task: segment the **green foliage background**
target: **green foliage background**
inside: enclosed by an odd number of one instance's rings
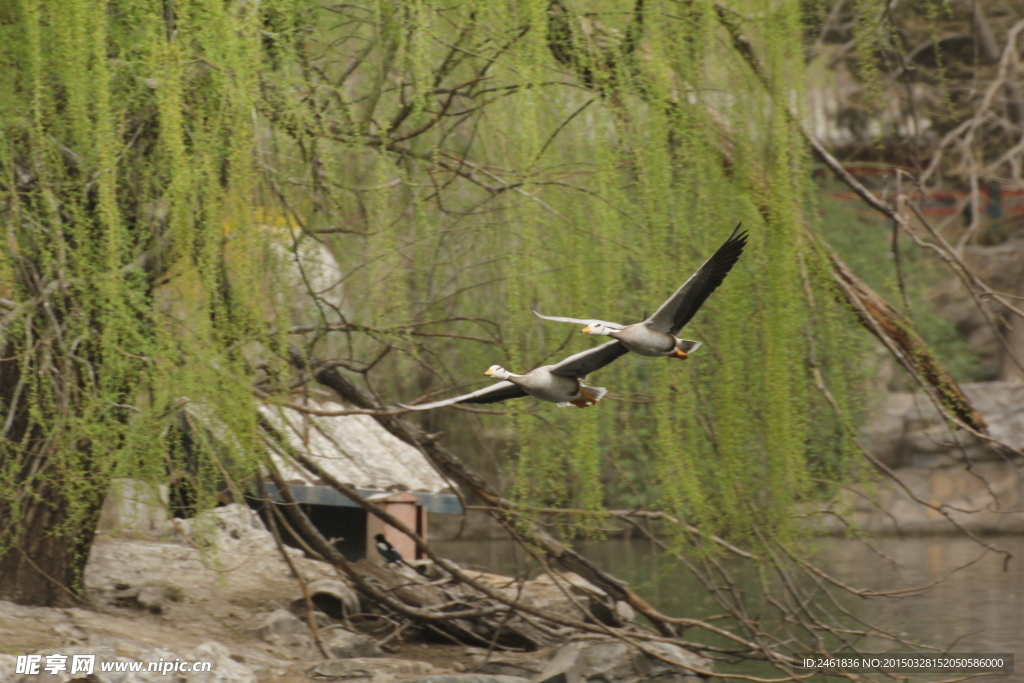
[[[742,221],[751,236],[746,255],[684,335],[706,344],[686,364],[628,356],[591,379],[615,396],[584,412],[519,400],[496,415],[437,414],[427,420],[451,431],[450,442],[484,461],[501,460],[523,502],[596,510],[609,503],[659,507],[734,539],[791,528],[792,503],[822,495],[822,480],[844,479],[855,471],[848,434],[814,384],[811,369],[820,369],[844,410],[852,415],[859,350],[847,312],[836,302],[820,255],[808,240],[814,205],[806,150],[782,108],[803,102],[800,2],[741,0],[729,5],[764,67],[766,88],[732,46],[710,2],[413,2],[329,5],[283,0],[263,2],[26,2],[0,7],[0,190],[3,202],[2,295],[17,303],[4,336],[26,379],[24,398],[0,390],[5,409],[17,404],[23,431],[5,433],[0,452],[3,504],[16,511],[19,486],[47,476],[73,499],[98,498],[114,474],[162,480],[170,464],[202,472],[208,501],[215,472],[243,469],[257,450],[252,386],[290,400],[289,342],[360,369],[391,348],[366,376],[381,396],[394,401],[467,388],[493,362],[521,372],[594,344],[573,328],[537,321],[527,309],[632,322],[658,305]],[[187,402],[232,452],[208,445],[185,453],[171,417]],[[295,253],[324,260],[319,272],[291,272]],[[32,303],[49,285],[57,319]],[[43,340],[60,333],[55,357]],[[25,474],[31,459],[44,463],[38,474]]]
[[[767,91],[728,42],[709,2],[645,4],[639,29],[634,5],[619,2],[576,4],[548,3],[413,5],[404,10],[348,11],[355,43],[376,46],[331,95],[346,107],[319,125],[346,132],[303,156],[306,183],[324,194],[315,211],[298,211],[313,229],[343,226],[362,235],[332,234],[326,242],[341,264],[344,317],[376,328],[355,342],[355,357],[372,358],[383,341],[400,348],[373,371],[380,394],[393,400],[469,389],[492,362],[520,372],[593,344],[571,327],[540,322],[527,312],[530,304],[550,313],[633,322],[658,305],[742,220],[752,239],[739,265],[686,333],[706,344],[686,365],[628,357],[591,378],[616,396],[592,411],[571,411],[525,401],[509,404],[500,416],[434,413],[426,421],[482,463],[499,461],[521,500],[535,505],[592,509],[608,504],[662,507],[728,535],[745,535],[756,517],[768,528],[787,527],[792,502],[821,494],[813,479],[851,476],[851,442],[811,379],[810,365],[818,366],[848,411],[860,354],[847,313],[836,303],[819,256],[806,237],[813,193],[804,146],[777,104],[802,102],[801,15],[797,3],[748,2],[732,5],[769,75]],[[453,65],[442,80],[465,94],[440,124],[409,140],[387,143],[430,122],[450,91],[418,72],[426,65]],[[372,69],[402,83],[369,95],[355,75]],[[397,129],[387,129],[388,113],[404,107],[411,113]],[[352,68],[361,54],[353,47],[330,74]],[[488,340],[429,338],[415,334],[455,334]],[[326,65],[336,53],[326,49],[309,57]],[[472,56],[495,56],[482,64]]]

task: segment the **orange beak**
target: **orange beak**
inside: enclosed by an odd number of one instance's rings
[[[590,326],[588,324],[588,326],[582,329],[581,332],[581,333],[585,333],[590,334],[591,332],[592,331]]]
[[[489,369],[485,371],[484,375],[487,376],[491,376],[493,375],[493,371],[490,369]]]

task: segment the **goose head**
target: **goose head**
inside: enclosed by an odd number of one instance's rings
[[[581,332],[584,333],[597,336],[610,336],[612,331],[610,327],[600,323],[593,323],[582,329]]]
[[[484,374],[490,377],[494,377],[495,379],[504,380],[508,379],[512,374],[498,365],[492,365]]]

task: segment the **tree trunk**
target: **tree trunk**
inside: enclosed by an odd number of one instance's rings
[[[34,354],[47,353],[52,365],[61,365],[56,356],[57,344],[52,343],[43,350],[37,345],[26,353],[22,345],[10,339],[0,351],[0,471],[8,476],[0,496],[0,599],[28,605],[65,606],[81,602],[84,588],[84,573],[100,512],[109,484],[108,477],[96,468],[88,454],[92,447],[84,438],[71,445],[63,441],[59,432],[53,425],[74,418],[67,412],[69,405],[33,405],[26,398],[34,378],[23,371],[22,363],[26,362],[29,372],[40,364],[25,361]],[[82,456],[75,464],[73,475],[80,486],[71,488],[63,472],[69,464],[59,462],[60,448],[77,448]],[[46,414],[47,409],[65,411],[60,416]],[[47,330],[41,322],[34,328]]]
[[[0,599],[28,605],[67,606],[81,602],[84,589],[84,572],[94,537],[102,500],[90,501],[85,512],[75,511],[74,531],[60,530],[72,517],[70,501],[50,481],[36,479],[37,483],[25,497],[28,501],[19,505],[21,517],[13,528],[7,525],[11,519],[9,503],[0,508],[0,518],[5,519],[5,531],[14,535],[4,542],[9,548],[0,558]]]

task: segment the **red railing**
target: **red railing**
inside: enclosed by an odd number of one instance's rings
[[[984,182],[979,189],[981,212],[991,219],[997,219],[1009,216],[1024,216],[1024,190],[1004,189],[996,182]],[[940,216],[954,215],[967,205],[970,193],[965,191],[934,191],[925,193],[915,192],[906,192],[908,198],[919,206],[925,215]],[[857,178],[865,181],[867,185],[878,185],[880,179],[892,179],[887,185],[894,187],[896,169],[873,166],[846,166],[848,170]],[[833,198],[846,201],[861,201],[853,192],[842,191],[829,194]],[[828,171],[821,169],[814,174],[819,178],[828,175]]]

